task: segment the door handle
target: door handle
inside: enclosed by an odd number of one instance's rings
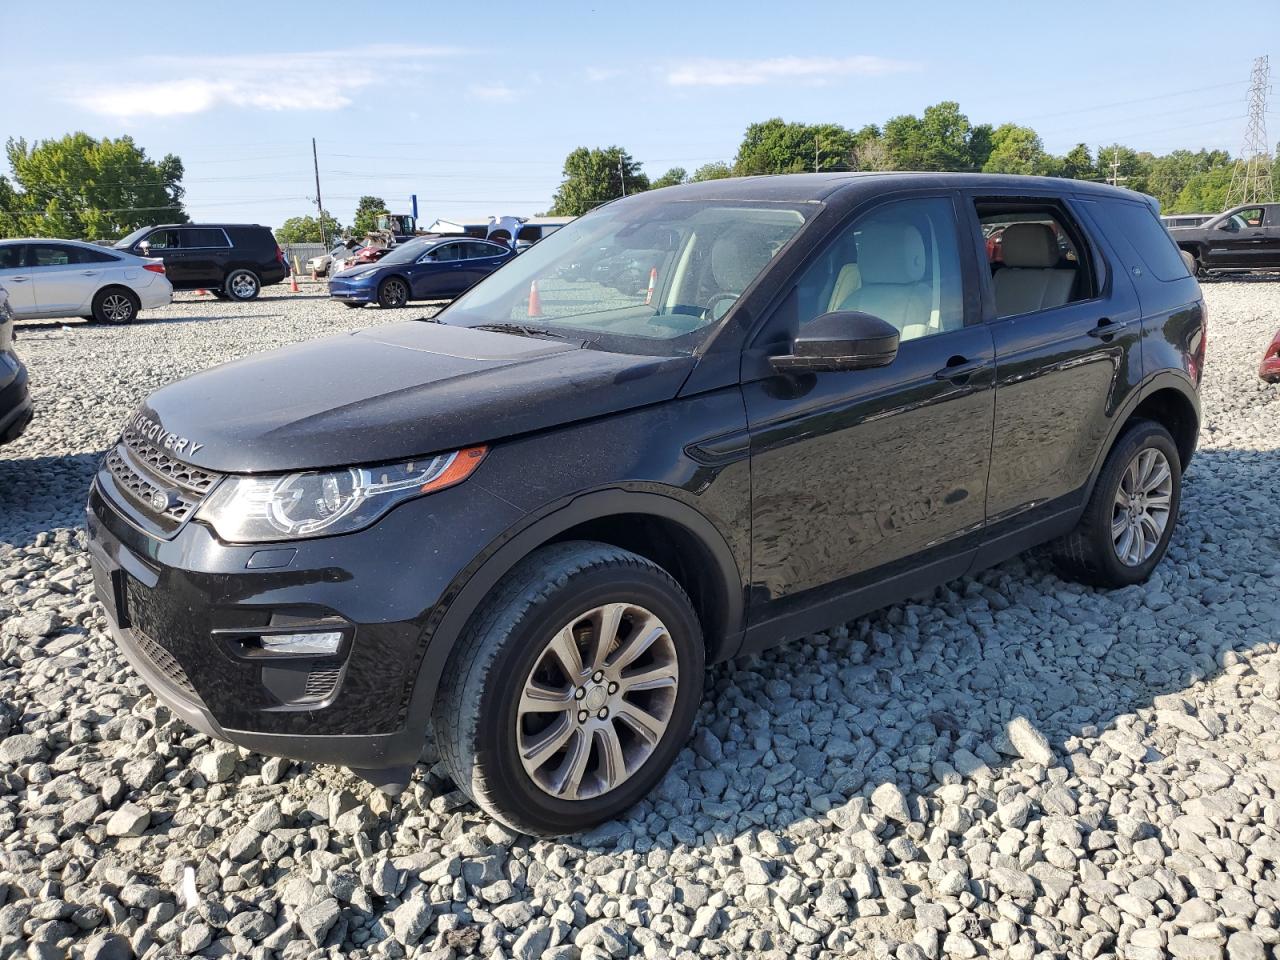
[[[1114,321],[1108,318],[1103,318],[1098,321],[1097,325],[1086,332],[1088,336],[1100,339],[1107,340],[1123,329],[1128,325],[1129,321]]]
[[[948,362],[946,366],[935,373],[935,379],[957,382],[963,382],[975,373],[987,368],[991,362],[986,359],[978,359],[970,360],[961,356],[953,356]]]
[[[7,281],[16,282],[27,282],[29,279],[29,277],[23,276],[10,276],[8,277],[0,278]]]
[[[82,276],[94,276],[98,275],[99,271],[95,270],[87,270],[82,272]]]

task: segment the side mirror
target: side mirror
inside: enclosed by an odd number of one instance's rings
[[[151,245],[148,241],[144,240],[138,244],[138,249],[142,255],[146,256],[150,254]]]
[[[1218,225],[1217,229],[1229,232],[1234,232],[1237,230],[1237,226],[1234,220],[1229,218]]]
[[[899,330],[881,318],[858,311],[834,311],[823,314],[804,326],[793,342],[791,354],[771,357],[770,362],[778,372],[794,373],[854,370],[886,366],[895,359],[899,344]]]

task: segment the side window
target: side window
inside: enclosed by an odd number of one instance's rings
[[[79,262],[76,249],[61,245],[37,243],[29,246],[28,265],[35,267],[67,266]]]
[[[176,232],[180,234],[180,246],[184,249],[192,249],[225,248],[229,246],[226,236],[221,229],[205,228],[187,228]]]
[[[474,243],[466,245],[468,249],[466,255],[468,259],[490,258],[498,256],[504,252],[504,248],[498,246],[494,244],[484,243]]]
[[[1254,229],[1262,226],[1264,218],[1264,208],[1260,207],[1242,209],[1233,214],[1231,218],[1239,229]]]
[[[18,269],[24,266],[26,245],[21,244],[0,245],[0,269]]]
[[[169,250],[179,248],[179,231],[157,230],[142,238],[149,246],[151,251]]]
[[[1014,201],[998,199],[978,199],[975,204],[984,239],[986,258],[991,271],[996,317],[1003,318],[1052,309],[1096,297],[1096,285],[1083,232],[1062,206],[1052,202]],[[1156,227],[1167,237],[1163,227]]]
[[[77,248],[78,258],[78,262],[83,263],[98,263],[117,262],[120,258],[103,250],[98,250],[83,248]]]
[[[877,316],[898,328],[902,341],[963,328],[964,322],[963,285],[954,208],[951,200],[939,197],[895,201],[882,205],[862,216],[840,233],[801,277],[795,290],[800,327],[824,313],[840,310],[856,310]]]
[[[448,243],[434,249],[434,260],[438,262],[455,261],[463,258],[461,250],[462,244],[458,243]]]
[[[1119,236],[1114,240],[1127,242],[1153,276],[1162,281],[1173,281],[1190,275],[1175,243],[1166,230],[1160,227],[1151,209],[1144,204],[1117,200],[1105,200],[1102,205],[1107,212],[1109,221],[1114,225]],[[1113,230],[1107,230],[1107,234],[1110,239]]]

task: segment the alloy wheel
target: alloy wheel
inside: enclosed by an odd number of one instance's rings
[[[407,289],[401,281],[393,279],[387,282],[384,287],[381,298],[382,305],[388,307],[398,307],[407,303],[408,293]]]
[[[679,667],[674,640],[661,619],[636,604],[610,603],[583,613],[558,630],[546,644],[525,681],[516,710],[516,744],[524,771],[543,792],[560,800],[582,800],[607,794],[637,772],[654,753],[671,723],[679,684]]]
[[[257,290],[257,283],[253,276],[247,273],[238,273],[233,277],[230,285],[232,294],[238,299],[244,299],[251,298]]]
[[[1162,451],[1149,447],[1139,451],[1124,470],[1114,502],[1111,533],[1117,558],[1127,566],[1138,566],[1150,558],[1163,538],[1171,515],[1173,480],[1171,466]]]
[[[114,323],[126,323],[132,318],[134,310],[132,301],[125,294],[113,293],[107,295],[102,302],[102,311],[108,321]]]

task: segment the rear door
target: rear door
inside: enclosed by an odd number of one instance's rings
[[[27,259],[35,289],[35,297],[40,315],[64,316],[75,315],[83,309],[87,313],[89,301],[100,285],[101,265],[83,262],[80,249],[72,245],[47,242],[33,242],[28,245]]]
[[[26,262],[27,245],[22,243],[0,243],[0,283],[8,293],[9,304],[16,317],[21,318],[35,315],[37,308],[33,275]]]
[[[179,236],[179,246],[186,276],[191,285],[201,287],[216,287],[222,284],[226,271],[226,265],[231,252],[231,244],[225,229],[213,227],[184,227],[173,231]]]
[[[978,221],[974,234],[976,249],[987,251],[981,230],[1002,224],[1002,241],[985,275],[984,314],[995,343],[995,418],[987,494],[988,550],[1004,554],[1018,552],[1008,539],[1027,534],[1030,524],[1058,525],[1078,505],[1119,403],[1140,380],[1140,307],[1134,288],[1095,227],[1081,215],[1080,204],[1049,194],[969,192],[970,212]]]
[[[467,285],[456,291],[455,295],[460,294],[490,274],[505,262],[511,254],[511,248],[494,243],[477,241],[463,244],[465,258],[463,262],[462,280]]]

